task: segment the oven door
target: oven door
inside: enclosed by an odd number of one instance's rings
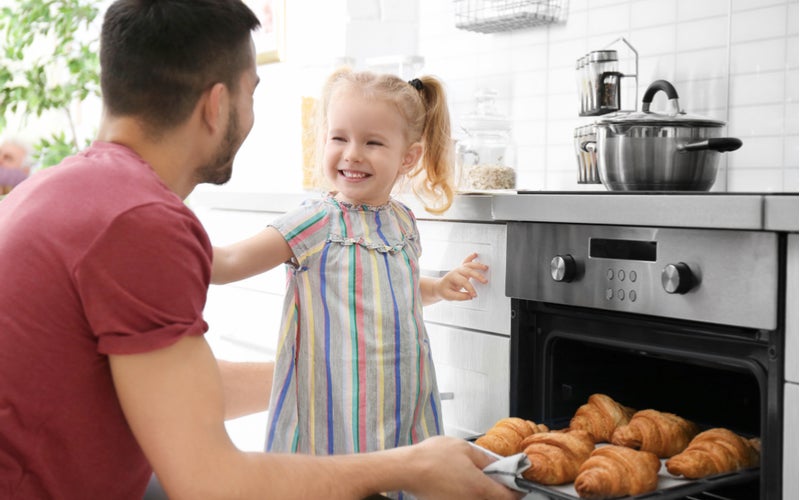
[[[691,498],[779,499],[782,439],[780,416],[782,405],[778,335],[759,330],[660,318],[514,299],[512,303],[511,374],[510,414],[546,424],[555,429],[568,427],[570,418],[592,393],[602,393],[629,407],[672,412],[695,422],[702,428],[725,427],[747,437],[760,437],[762,441],[761,468],[709,480],[702,480],[659,494],[658,498],[680,498],[698,492],[714,496],[695,496]]]

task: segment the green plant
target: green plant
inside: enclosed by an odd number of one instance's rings
[[[43,166],[55,165],[65,156],[79,150],[90,141],[78,137],[72,112],[73,105],[82,101],[91,95],[99,96],[99,70],[97,29],[92,35],[90,27],[98,13],[98,0],[16,0],[0,10],[0,96],[0,133],[6,128],[8,115],[18,113],[27,121],[31,116],[41,117],[46,110],[60,112],[66,115],[69,130],[56,132],[34,145],[36,159]]]

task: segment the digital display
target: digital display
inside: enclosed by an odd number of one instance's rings
[[[653,241],[625,240],[596,238],[590,238],[589,256],[593,258],[602,258],[626,260],[655,262],[657,254],[657,242]]]

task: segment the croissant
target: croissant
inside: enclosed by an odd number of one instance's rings
[[[508,417],[500,420],[482,436],[475,441],[475,444],[489,450],[502,456],[508,456],[521,452],[520,445],[523,439],[532,434],[540,432],[546,432],[550,429],[544,424],[537,424],[531,421],[515,417]]]
[[[677,476],[682,475],[690,479],[696,479],[716,474],[757,466],[760,458],[760,440],[747,440],[725,428],[714,428],[700,433],[692,440],[684,451],[667,460],[666,466],[669,473]]]
[[[522,473],[524,478],[545,485],[558,485],[572,482],[575,478],[582,463],[588,459],[594,448],[594,443],[591,437],[586,431],[580,430],[566,432],[549,432],[533,434],[523,441],[528,444],[523,450],[532,465]]]
[[[587,403],[578,408],[570,423],[570,429],[579,429],[586,430],[591,435],[595,442],[610,442],[614,431],[618,426],[627,424],[636,410],[621,405],[605,394],[593,394],[589,398]]]
[[[580,497],[588,499],[602,499],[643,494],[655,490],[658,482],[658,473],[661,467],[661,462],[655,454],[645,451],[640,451],[620,446],[610,445],[596,448],[587,460],[582,464],[573,486]]]
[[[699,431],[698,427],[693,423],[674,414],[648,409],[635,413],[628,424],[617,427],[613,433],[611,441],[613,444],[651,452],[662,458],[668,458],[684,450]]]

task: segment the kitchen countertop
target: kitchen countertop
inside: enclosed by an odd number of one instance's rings
[[[425,212],[420,202],[412,196],[401,196],[401,200],[410,206],[419,219],[479,222],[524,221],[669,227],[704,228],[798,232],[798,193],[708,193],[560,192],[544,191],[521,194],[510,191],[458,195],[447,213],[437,216]],[[283,212],[297,206],[305,199],[319,195],[311,192],[285,193],[226,192],[198,191],[189,197],[188,204],[217,209],[274,212]]]

